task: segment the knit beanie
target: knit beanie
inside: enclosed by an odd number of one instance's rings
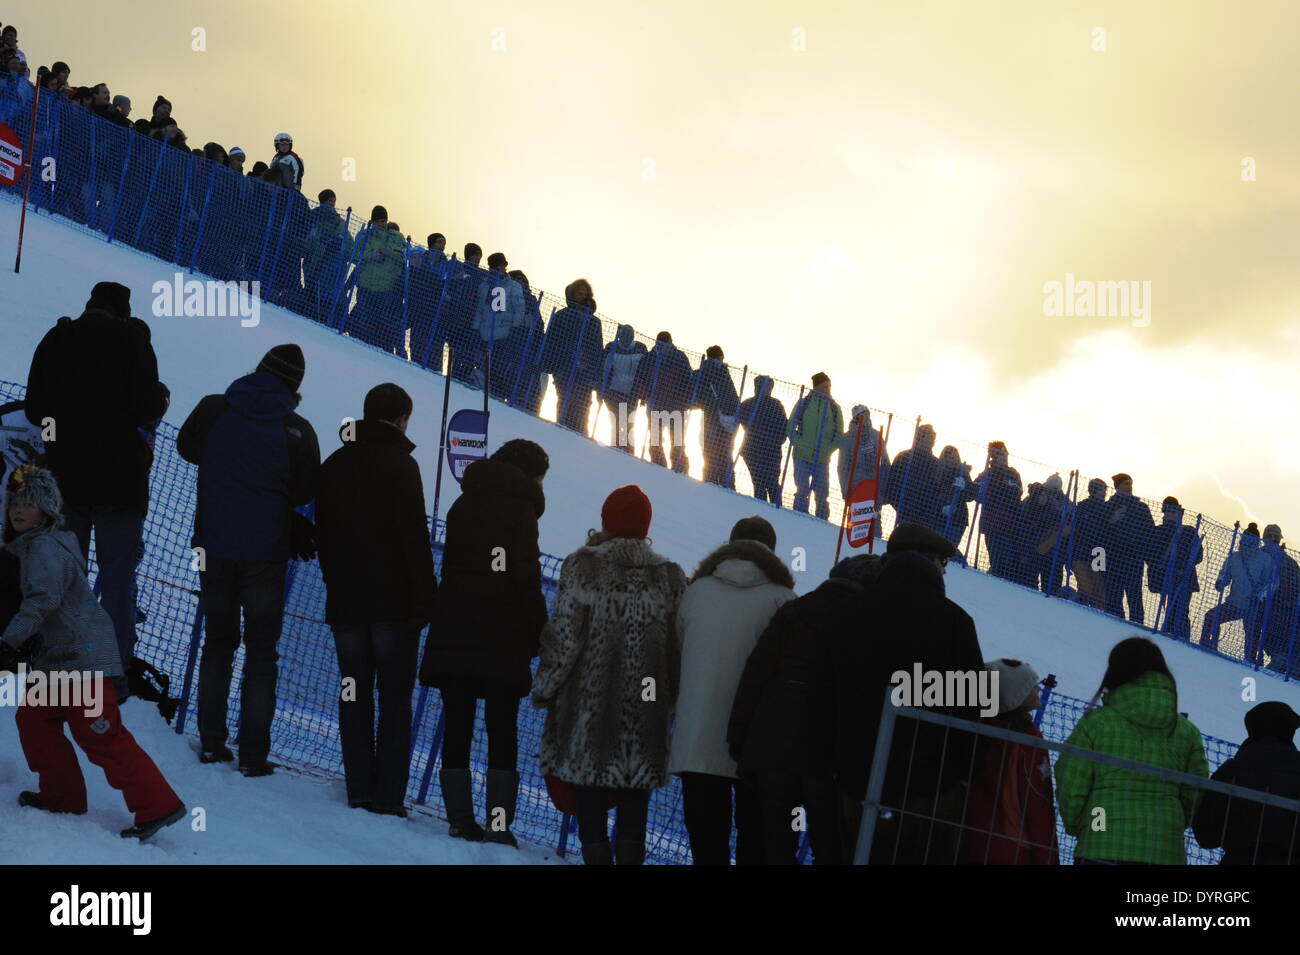
[[[1002,658],[984,663],[985,669],[998,675],[999,715],[1005,715],[1017,711],[1024,703],[1039,682],[1039,676],[1029,664],[1010,658]]]
[[[172,103],[160,94],[157,97],[153,106],[154,113],[158,110],[159,106],[163,105],[172,106]]]
[[[274,347],[267,352],[257,367],[255,371],[269,373],[278,377],[290,385],[294,392],[298,390],[305,374],[305,359],[301,348],[295,344],[282,344]]]
[[[121,318],[129,318],[131,314],[130,297],[130,290],[125,286],[115,282],[105,281],[96,284],[93,288],[90,298],[86,304],[86,310],[99,309]]]
[[[617,489],[609,495],[603,505],[601,513],[602,526],[605,531],[616,537],[643,539],[647,536],[652,517],[652,508],[650,500],[637,485],[627,485]]]
[[[58,527],[63,526],[63,499],[56,480],[50,471],[33,464],[28,464],[15,469],[6,483],[5,508],[17,503],[37,506]],[[3,525],[8,527],[7,514],[3,518]]]

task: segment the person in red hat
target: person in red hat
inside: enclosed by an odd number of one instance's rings
[[[532,686],[532,705],[547,710],[540,760],[543,773],[575,786],[579,833],[585,864],[642,865],[650,790],[668,785],[668,732],[678,689],[681,647],[674,620],[687,583],[682,567],[655,552],[647,537],[652,515],[651,502],[639,487],[629,484],[610,493],[602,508],[602,530],[589,532],[587,543],[564,560],[551,619],[542,632],[539,664]],[[608,809],[617,808],[617,852],[608,839]]]

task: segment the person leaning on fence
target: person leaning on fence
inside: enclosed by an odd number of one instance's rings
[[[816,590],[783,604],[766,627],[745,664],[731,710],[727,734],[728,746],[741,777],[753,780],[761,809],[765,861],[767,865],[797,864],[798,835],[793,826],[803,806],[809,842],[816,865],[836,865],[845,862],[839,819],[840,807],[834,781],[832,751],[835,707],[828,653],[833,637],[861,633],[868,596],[880,571],[881,556],[864,554],[842,559]]]
[[[64,735],[64,726],[89,760],[104,771],[109,785],[121,792],[136,822],[120,835],[143,840],[184,817],[185,808],[154,763],[123,724],[112,679],[124,673],[113,635],[113,625],[86,581],[86,564],[74,535],[63,529],[62,501],[57,482],[49,471],[29,463],[8,476],[1,540],[5,549],[20,561],[18,602],[14,613],[0,622],[0,671],[15,670],[24,663],[28,671],[46,673],[51,684],[73,674],[82,681],[101,681],[94,704],[95,688],[78,690],[79,702],[25,699],[15,712],[20,742],[30,769],[39,775],[39,792],[22,791],[19,804],[53,813],[85,814],[88,794],[75,751]]]
[[[729,865],[731,860],[732,805],[734,796],[737,865],[764,863],[763,816],[753,778],[741,776],[727,746],[727,723],[745,664],[776,610],[795,597],[793,575],[775,552],[776,532],[767,520],[756,516],[740,519],[731,530],[729,541],[701,561],[678,607],[677,629],[682,645],[681,674],[667,770],[682,779],[684,817],[695,865]],[[793,820],[787,817],[782,826],[789,830]]]
[[[1276,523],[1265,526],[1263,538],[1265,552],[1274,563],[1276,569],[1275,578],[1277,582],[1272,608],[1265,625],[1264,644],[1269,658],[1267,667],[1278,672],[1284,672],[1294,654],[1293,642],[1300,636],[1300,614],[1297,609],[1300,598],[1300,564],[1288,554],[1283,542],[1282,531]],[[1294,664],[1290,664],[1294,673]]]
[[[969,786],[961,861],[968,865],[1059,865],[1056,816],[1049,751],[983,736],[977,751],[978,766]],[[998,675],[999,713],[985,720],[988,725],[1025,734],[1038,739],[1044,738],[1030,715],[1041,706],[1038,675],[1029,664],[1009,657],[987,662],[986,669]]]
[[[773,381],[770,376],[760,375],[754,378],[755,395],[741,403],[738,408],[737,422],[745,431],[739,452],[750,474],[755,496],[758,500],[780,507],[782,503],[781,484],[781,458],[789,424],[784,405],[772,395]]]
[[[1023,502],[1023,534],[1026,544],[1025,566],[1028,575],[1027,584],[1048,594],[1056,594],[1063,584],[1062,571],[1069,545],[1069,528],[1066,512],[1068,502],[1062,490],[1062,480],[1059,474],[1052,474],[1044,482],[1031,484]]]
[[[334,303],[335,284],[342,279],[346,261],[352,250],[352,242],[343,219],[335,208],[336,196],[333,190],[325,189],[318,194],[318,205],[307,214],[307,230],[303,263],[303,277],[305,285],[304,303],[307,316],[317,321],[326,321]]]
[[[1074,853],[1076,864],[1130,864],[1183,865],[1187,862],[1184,833],[1192,820],[1201,789],[1064,753],[1056,760],[1056,793],[1063,827],[1078,840]],[[1103,680],[1087,711],[1066,741],[1073,746],[1203,778],[1209,775],[1202,735],[1195,725],[1179,714],[1176,683],[1157,644],[1145,637],[1133,636],[1113,646]]]
[[[900,452],[890,468],[882,488],[881,504],[893,506],[896,513],[896,523],[916,523],[941,532],[943,525],[940,514],[941,507],[948,503],[949,489],[937,487],[939,462],[933,452],[936,436],[934,428],[928,424],[921,424],[916,431],[913,447]]]
[[[939,515],[942,523],[939,529],[943,536],[957,547],[965,534],[969,521],[967,504],[975,500],[978,489],[971,476],[969,464],[963,462],[956,447],[950,445],[944,447],[940,455],[935,484],[938,498],[944,502]],[[965,558],[959,554],[958,559],[964,563]]]
[[[541,370],[550,374],[557,396],[557,424],[575,431],[586,432],[593,390],[600,388],[601,380],[603,342],[600,322],[594,314],[597,307],[591,283],[585,279],[577,279],[565,287],[566,307],[553,313],[547,325]]]
[[[487,458],[472,462],[465,470],[459,496],[447,513],[441,585],[419,675],[421,684],[440,689],[445,721],[442,745],[440,783],[452,837],[517,846],[511,830],[518,792],[518,711],[520,698],[528,695],[532,684],[530,661],[537,655],[539,636],[547,618],[540,563],[538,522],[545,510],[543,486],[550,462],[544,449],[531,441],[512,438]],[[484,700],[487,742],[487,832],[475,822],[470,755],[478,699]]]
[[[1154,523],[1148,505],[1133,494],[1133,480],[1127,473],[1117,473],[1112,479],[1115,492],[1107,503],[1105,514],[1106,569],[1103,575],[1107,596],[1106,612],[1124,618],[1124,599],[1127,598],[1129,620],[1142,625],[1145,621],[1142,581],[1144,564],[1150,557],[1149,549],[1154,531]]]
[[[404,266],[404,244],[400,235],[388,230],[388,212],[383,205],[373,207],[370,222],[353,242],[360,258],[355,271],[357,298],[348,321],[347,331],[352,336],[387,351],[405,355],[405,328],[402,324],[401,308],[402,296],[400,281]]]
[[[999,440],[988,444],[988,462],[985,470],[976,480],[980,505],[979,532],[984,534],[987,545],[991,574],[1013,582],[1023,582],[1020,542],[1017,538],[1019,510],[1023,486],[1019,472],[1009,465],[1009,455],[1005,443]]]
[[[481,297],[472,325],[478,344],[478,356],[474,377],[478,388],[490,388],[490,396],[503,401],[509,397],[521,355],[517,348],[520,339],[513,333],[525,324],[525,305],[522,287],[507,273],[508,262],[504,253],[496,252],[488,257],[489,273],[480,290]],[[489,355],[491,359],[491,383],[487,382]]]
[[[269,776],[275,766],[268,762],[276,704],[277,648],[283,621],[288,560],[315,557],[310,521],[293,510],[313,500],[320,462],[318,439],[311,425],[295,411],[302,397],[297,393],[305,373],[305,360],[298,345],[286,344],[270,348],[253,373],[235,380],[223,394],[203,397],[182,425],[175,444],[182,459],[198,466],[198,499],[192,543],[198,556],[202,606],[206,633],[198,680],[198,715],[201,763],[226,762],[235,758],[226,745],[228,700],[234,657],[241,640],[240,619],[243,611],[245,657],[240,706],[239,769],[247,776]]]
[[[544,332],[540,311],[538,295],[533,292],[527,275],[522,270],[512,270],[508,274],[520,287],[523,299],[523,322],[513,330],[509,346],[511,353],[518,356],[518,366],[508,383],[510,403],[538,416],[545,394],[545,383],[539,368],[539,355],[543,344]]]
[[[443,319],[445,329],[440,332],[450,349],[449,369],[452,379],[465,384],[472,384],[480,346],[478,337],[473,330],[473,324],[487,274],[480,266],[482,251],[479,245],[471,242],[464,245],[463,260],[451,272],[447,287],[448,302]]]
[[[325,617],[333,632],[343,684],[339,697],[339,723],[349,806],[403,817],[410,758],[411,706],[421,631],[432,618],[436,586],[420,469],[412,455],[415,445],[405,436],[414,406],[410,396],[396,384],[384,383],[370,390],[365,397],[363,421],[345,421],[339,432],[343,445],[322,463],[316,500],[316,535],[327,596]],[[380,716],[376,740],[374,710],[376,678],[378,682]]]
[[[861,404],[853,406],[850,423],[839,440],[838,476],[842,500],[848,501],[855,487],[863,480],[888,480],[890,464],[888,452],[880,447],[880,435],[872,426],[870,411],[866,406]],[[876,495],[878,501],[882,485],[878,482]],[[853,456],[856,444],[857,454],[856,465]]]
[[[1257,651],[1269,595],[1276,586],[1276,568],[1262,547],[1257,525],[1252,521],[1240,534],[1238,548],[1224,563],[1215,581],[1215,587],[1221,596],[1226,587],[1228,594],[1226,600],[1206,613],[1201,631],[1200,645],[1217,651],[1222,624],[1241,620],[1245,634],[1244,659],[1252,662]]]
[[[808,514],[810,494],[815,493],[817,498],[815,513],[819,519],[829,519],[829,458],[835,450],[844,431],[843,412],[831,396],[831,379],[822,371],[812,377],[813,390],[797,402],[790,416],[789,437],[791,441],[795,484],[796,488],[792,508]]]
[[[543,631],[539,664],[532,691],[532,705],[547,710],[541,743],[541,772],[575,787],[578,825],[584,863],[591,865],[638,865],[643,863],[650,791],[668,785],[668,731],[678,688],[681,646],[676,624],[678,605],[688,584],[682,568],[654,551],[647,536],[652,516],[651,503],[638,486],[630,485],[612,491],[601,509],[602,531],[590,531],[586,544],[568,556],[562,565],[552,618]],[[617,847],[611,846],[608,833],[609,806],[617,809]]]
[[[1069,548],[1071,569],[1074,575],[1080,602],[1095,609],[1104,610],[1106,602],[1104,573],[1105,539],[1106,483],[1098,477],[1088,482],[1087,497],[1076,506]]]
[[[1224,848],[1221,865],[1300,865],[1300,814],[1277,807],[1270,807],[1239,797],[1206,790],[1196,810],[1191,827],[1198,844],[1207,849]],[[1300,755],[1294,743],[1295,730],[1300,727],[1300,716],[1286,703],[1275,701],[1256,704],[1244,717],[1247,737],[1235,754],[1216,770],[1210,779],[1300,801]]]
[[[1148,550],[1148,589],[1153,593],[1165,597],[1165,608],[1161,626],[1162,631],[1182,640],[1190,640],[1190,626],[1189,607],[1193,594],[1201,591],[1195,568],[1203,560],[1203,548],[1195,529],[1183,525],[1183,510],[1176,496],[1167,496],[1162,503],[1162,523],[1154,528]]]
[[[649,351],[643,342],[636,341],[634,329],[629,325],[623,324],[618,326],[614,340],[605,346],[601,390],[603,401],[615,421],[614,446],[630,455],[636,443],[633,424],[633,420],[638,404],[633,394],[638,368]],[[619,420],[626,422],[625,431],[619,433]]]
[[[702,413],[701,449],[703,460],[703,481],[719,485],[734,489],[734,475],[732,471],[732,446],[736,428],[739,399],[721,346],[709,346],[696,374],[697,380],[692,387]]]
[[[62,489],[66,526],[76,536],[83,558],[88,559],[93,532],[102,602],[114,625],[120,658],[129,666],[136,642],[136,606],[132,594],[136,556],[149,503],[149,479],[154,453],[140,433],[163,416],[169,403],[169,391],[160,381],[148,324],[131,316],[130,289],[115,282],[97,282],[82,314],[77,319],[61,318],[40,342],[31,361],[24,406],[28,421],[37,428],[52,427],[46,449],[48,465]],[[123,678],[116,687],[123,700],[129,691]]]
[[[634,398],[646,403],[648,418],[648,440],[651,462],[668,468],[668,460],[663,451],[664,435],[666,431],[671,449],[672,469],[677,473],[689,473],[689,462],[685,450],[686,424],[690,409],[693,375],[688,359],[674,344],[670,332],[661,331],[648,355],[639,363],[633,389]]]
[[[945,595],[944,576],[948,560],[956,556],[955,547],[938,533],[917,524],[901,524],[891,532],[883,566],[854,627],[832,635],[831,657],[836,783],[845,802],[846,857],[850,857],[857,836],[885,698],[895,690],[894,674],[936,671],[979,675],[984,659],[972,617]],[[943,727],[903,718],[897,720],[883,782],[883,804],[893,815],[876,819],[871,864],[954,864],[960,849],[960,830],[967,780],[973,765],[975,738]],[[948,716],[974,721],[979,716],[980,702],[969,698],[923,707]],[[910,703],[921,707],[920,689]]]

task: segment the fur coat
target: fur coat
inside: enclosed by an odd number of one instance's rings
[[[543,773],[576,785],[631,789],[652,789],[667,785],[667,746],[669,725],[677,693],[681,649],[675,626],[677,606],[686,588],[685,574],[679,566],[653,551],[647,540],[617,538],[576,550],[563,563],[553,613],[541,636],[540,660],[531,690],[533,706],[549,710],[542,736],[541,766]]]

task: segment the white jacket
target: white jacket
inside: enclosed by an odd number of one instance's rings
[[[735,778],[738,768],[728,752],[727,730],[735,694],[748,658],[776,610],[794,597],[792,576],[780,559],[762,543],[739,540],[719,548],[702,563],[678,607],[677,628],[682,641],[681,677],[668,763],[669,774],[692,772]]]

